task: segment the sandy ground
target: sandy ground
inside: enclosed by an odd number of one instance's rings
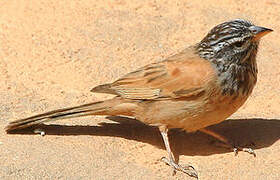
[[[257,158],[241,151],[237,157],[229,150],[212,145],[213,138],[201,133],[188,134],[178,131],[171,132],[170,136],[173,149],[180,163],[190,163],[197,169],[200,179],[252,179],[256,180],[273,179],[280,179],[280,95],[280,63],[279,59],[280,45],[280,4],[278,0],[232,1],[189,1],[185,0],[169,1],[130,0],[102,1],[35,0],[12,0],[0,2],[0,114],[0,179],[193,179],[182,173],[172,177],[170,167],[161,162],[160,158],[166,155],[161,137],[157,129],[143,125],[132,119],[117,117],[90,117],[59,121],[43,127],[47,135],[43,137],[28,131],[8,135],[3,129],[10,121],[63,107],[77,105],[103,99],[110,96],[99,94],[93,94],[89,90],[100,83],[111,82],[128,72],[148,63],[161,60],[201,40],[210,28],[221,22],[236,18],[246,18],[259,25],[274,29],[274,32],[265,37],[261,43],[258,56],[259,75],[258,83],[251,97],[244,106],[227,121],[211,127],[241,145],[251,145],[257,153]]]

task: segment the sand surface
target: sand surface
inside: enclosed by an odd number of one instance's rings
[[[10,121],[63,107],[72,106],[109,98],[108,95],[90,93],[90,89],[99,84],[113,81],[125,74],[146,64],[161,60],[201,40],[212,27],[222,22],[236,18],[246,18],[258,25],[274,29],[274,32],[266,36],[261,43],[257,59],[259,70],[258,82],[252,95],[243,107],[225,122],[211,127],[241,145],[253,146],[257,154],[256,158],[244,152],[235,157],[232,151],[212,145],[213,138],[199,132],[191,134],[175,131],[170,133],[171,145],[180,163],[191,164],[197,169],[200,179],[235,179],[261,180],[268,179],[280,179],[280,68],[280,4],[278,0],[232,1],[209,0],[205,1],[192,1],[122,0],[96,1],[84,0],[77,1],[61,0],[28,0],[10,0],[0,2],[0,132],[0,179],[193,179],[182,173],[172,176],[170,167],[161,162],[160,158],[167,155],[160,134],[156,128],[143,125],[131,119],[116,117],[87,117],[54,122],[43,127],[47,135],[43,137],[28,130],[17,134],[6,134],[4,128]]]

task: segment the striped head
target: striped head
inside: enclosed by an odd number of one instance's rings
[[[218,59],[222,58],[231,60],[236,62],[234,63],[240,63],[245,62],[251,53],[256,53],[258,46],[260,38],[273,30],[253,25],[251,22],[245,20],[239,19],[235,19],[237,20],[228,21],[214,27],[203,39],[198,45],[198,51],[201,56],[207,59],[214,59],[212,58]]]
[[[196,47],[199,55],[204,58],[210,61],[216,67],[219,78],[220,83],[223,88],[223,94],[228,94],[233,95],[242,94],[246,95],[250,94],[256,82],[257,78],[257,71],[256,56],[258,48],[259,41],[261,37],[262,37],[273,30],[266,28],[253,25],[251,22],[245,20],[239,19],[229,21],[216,26],[210,31]]]

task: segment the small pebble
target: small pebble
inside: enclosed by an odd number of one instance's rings
[[[37,134],[40,134],[41,136],[45,136],[45,131],[44,131],[41,129],[34,129],[34,131],[33,132]]]

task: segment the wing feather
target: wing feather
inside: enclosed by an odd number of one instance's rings
[[[133,72],[129,73],[123,77],[112,83],[98,86],[92,89],[93,92],[103,92],[118,95],[124,98],[131,99],[153,99],[155,100],[187,97],[192,97],[200,95],[204,92],[208,82],[209,83],[214,82],[215,72],[209,61],[206,60],[199,57],[197,54],[191,53],[189,49],[187,49],[182,52],[171,57],[163,61],[157,63],[153,63],[145,66]]]

